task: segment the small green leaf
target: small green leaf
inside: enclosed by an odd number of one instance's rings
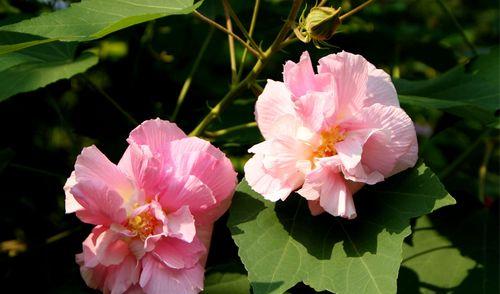
[[[0,102],[16,94],[31,91],[49,84],[61,79],[66,79],[83,72],[98,62],[98,57],[94,54],[90,52],[85,52],[75,57],[76,43],[67,43],[55,42],[57,43],[44,44],[3,55],[0,59]]]
[[[318,291],[326,290],[337,293],[395,293],[397,276],[402,258],[403,239],[410,234],[409,220],[455,202],[429,168],[420,163],[416,168],[393,177],[385,183],[362,189],[355,197],[358,218],[351,221],[333,217],[326,214],[315,217],[311,216],[305,201],[298,195],[292,195],[284,202],[273,203],[265,200],[250,188],[245,180],[239,184],[231,209],[228,224],[234,239],[239,248],[239,254],[247,270],[254,293],[282,293],[299,282],[303,282]]]
[[[79,3],[75,3],[66,9],[44,14],[37,17],[12,24],[0,27],[0,40],[4,40],[4,34],[15,32],[41,37],[41,40],[31,40],[21,43],[7,45],[3,44],[0,47],[0,54],[39,44],[57,40],[62,41],[87,41],[100,38],[106,35],[133,25],[171,15],[187,14],[197,8],[202,2],[193,5],[193,0],[136,0],[132,1],[126,0],[84,0]]]
[[[491,122],[494,118],[493,113],[499,109],[500,91],[500,47],[494,47],[488,54],[480,56],[464,65],[460,65],[436,78],[423,81],[394,80],[402,104],[419,106],[429,108],[443,109],[453,114],[466,118],[478,119],[486,123]]]

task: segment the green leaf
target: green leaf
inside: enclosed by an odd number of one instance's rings
[[[445,205],[454,204],[454,200],[446,191],[435,174],[422,163],[415,168],[394,177],[385,183],[362,189],[355,198],[358,217],[351,221],[333,217],[327,214],[315,217],[311,216],[305,201],[299,195],[292,195],[284,202],[273,203],[265,200],[250,188],[245,180],[239,184],[231,209],[228,224],[234,239],[239,248],[239,254],[247,270],[254,293],[282,293],[301,281],[318,291],[326,290],[338,293],[395,293],[397,276],[402,258],[403,239],[410,234],[409,219],[428,213]]]
[[[199,6],[202,2],[193,5],[193,0],[136,0],[132,1],[126,0],[83,0],[82,2],[72,4],[68,9],[60,10],[16,23],[0,27],[0,40],[5,39],[4,34],[15,32],[45,38],[40,40],[31,40],[18,44],[1,44],[0,49],[0,54],[6,53],[22,48],[52,41],[87,41],[97,39],[111,33],[125,28],[134,25],[170,15],[188,14]]]
[[[231,265],[224,265],[215,267],[210,269],[206,275],[205,279],[204,294],[224,294],[228,293],[235,294],[250,294],[250,285],[247,277],[245,273],[238,267],[234,265],[230,264]]]
[[[443,109],[453,114],[466,118],[478,119],[484,122],[491,122],[494,118],[495,111],[499,109],[500,90],[500,47],[495,47],[488,54],[480,56],[464,65],[460,65],[436,78],[423,81],[394,80],[395,84],[398,91],[400,100],[402,104],[413,105],[429,108]]]
[[[67,43],[55,42],[57,43],[44,44],[3,55],[0,59],[0,102],[16,94],[31,91],[49,84],[61,79],[66,79],[83,72],[98,62],[98,57],[94,54],[87,51],[75,57],[76,43]]]
[[[499,289],[498,280],[498,236],[499,228],[497,215],[486,210],[481,210],[470,213],[470,208],[460,213],[454,212],[455,216],[448,213],[438,217],[422,217],[418,219],[412,236],[410,244],[405,244],[403,265],[404,271],[413,273],[414,279],[412,287],[418,289],[420,293],[452,292],[459,293],[498,293]],[[399,284],[404,289],[408,288],[408,280],[402,275]]]

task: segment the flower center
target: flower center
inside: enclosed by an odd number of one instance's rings
[[[135,216],[128,219],[128,222],[126,226],[129,230],[135,233],[143,240],[144,240],[153,233],[156,226],[160,223],[159,220],[154,217],[149,210],[147,210]]]
[[[343,141],[345,138],[345,132],[338,127],[335,127],[329,130],[321,132],[321,145],[317,147],[313,153],[313,157],[320,158],[333,156],[337,154],[337,152],[334,145],[339,142]]]

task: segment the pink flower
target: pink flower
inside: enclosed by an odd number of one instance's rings
[[[207,142],[198,138],[188,137],[173,123],[157,119],[146,121],[131,132],[128,141],[130,145],[117,165],[113,164],[94,146],[85,148],[76,160],[75,169],[66,183],[66,213],[74,212],[82,221],[96,226],[83,244],[83,252],[76,257],[82,275],[88,286],[111,294],[128,293],[146,293],[150,294],[171,293],[180,294],[197,293],[203,289],[204,265],[210,240],[213,222],[223,214],[229,207],[236,183],[236,174],[230,162],[222,152]]]
[[[399,106],[397,94],[389,76],[383,71],[376,68],[361,56],[345,52],[329,55],[319,60],[318,73],[314,72],[308,53],[304,51],[298,64],[288,60],[284,67],[284,82],[269,81],[256,103],[256,120],[265,141],[252,147],[249,152],[256,154],[245,164],[245,177],[251,187],[270,201],[285,200],[292,191],[299,189],[297,193],[307,199],[312,214],[316,215],[326,211],[333,215],[352,219],[357,216],[352,195],[365,184],[375,184],[396,173],[415,165],[417,158],[418,148],[414,126],[410,118]]]

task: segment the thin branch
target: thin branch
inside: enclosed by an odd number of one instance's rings
[[[237,71],[236,66],[236,60],[234,43],[234,39],[232,35],[228,33],[228,43],[230,60],[231,74],[231,85],[235,85],[238,81]],[[229,9],[227,4],[226,1],[222,0],[224,11],[226,22],[226,27],[229,32],[233,33],[231,17],[230,16]]]
[[[342,21],[347,18],[362,10],[367,6],[373,2],[375,0],[369,0],[351,10],[348,12],[344,14],[339,17],[340,21]]]
[[[190,72],[184,83],[178,96],[176,106],[172,115],[171,118],[172,121],[175,121],[180,109],[183,102],[191,85],[192,79],[197,70],[200,62],[208,46],[213,35],[214,29],[215,28],[211,27],[202,45],[194,62]]]
[[[451,10],[446,4],[443,0],[437,0],[441,7],[445,12],[451,20],[453,24],[459,32],[464,41],[476,57],[478,54],[477,50],[474,45],[469,39],[465,33],[464,29],[463,28],[457,20]]]
[[[239,29],[244,35],[247,40],[247,42],[250,42],[251,46],[255,48],[259,48],[259,47],[248,32],[247,31],[230,5],[227,0],[222,0],[225,8],[227,10]]]
[[[260,5],[260,0],[255,0],[255,2],[252,16],[249,31],[249,36],[252,37],[255,26],[258,13]],[[243,52],[242,57],[240,61],[240,66],[238,72],[238,80],[241,78],[245,64],[246,59],[247,55],[248,52],[246,46]],[[247,41],[247,45],[249,42],[251,41]]]
[[[216,137],[225,135],[232,132],[239,131],[244,129],[257,127],[257,123],[255,122],[251,122],[249,123],[238,125],[224,129],[219,130],[211,132],[206,131],[205,134],[209,137],[214,138]]]
[[[229,31],[225,28],[216,22],[207,17],[195,10],[193,14],[201,20],[222,31],[227,34],[229,34],[233,36],[235,40],[239,42],[248,49],[250,53],[252,53],[255,57],[260,58],[262,57],[262,53],[253,48],[245,42],[245,41],[235,34]]]
[[[133,126],[137,126],[138,122],[126,111],[109,95],[101,88],[98,85],[91,81],[92,80],[85,75],[82,75],[83,79],[89,86],[91,88],[96,91],[109,101]]]

